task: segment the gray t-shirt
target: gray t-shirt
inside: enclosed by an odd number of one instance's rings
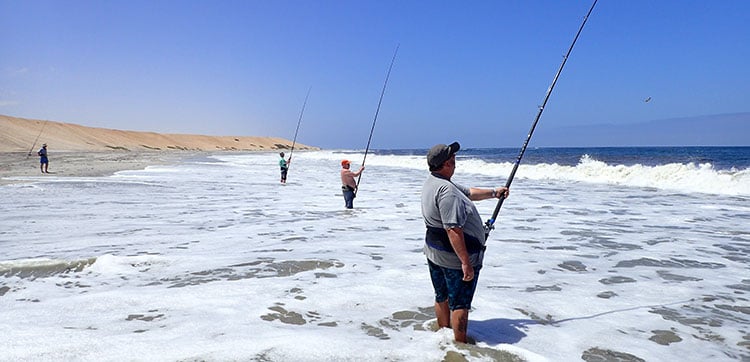
[[[485,235],[483,223],[473,202],[469,198],[470,188],[455,184],[439,175],[431,173],[423,185],[421,200],[422,215],[427,228],[446,229],[457,227],[462,227],[468,248],[470,243],[468,239],[473,238],[482,248],[485,244]],[[424,252],[428,259],[439,266],[454,269],[461,269],[461,263],[455,252],[446,250],[438,245],[429,241],[430,237],[427,235]],[[472,266],[481,266],[484,255],[484,250],[477,252],[469,253]]]

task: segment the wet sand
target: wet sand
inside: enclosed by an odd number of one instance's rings
[[[176,163],[185,158],[200,156],[207,153],[194,151],[140,152],[92,151],[94,152],[49,152],[49,174],[43,174],[40,169],[39,157],[33,154],[29,157],[27,152],[0,152],[0,185],[22,182],[24,177],[60,176],[69,177],[88,177],[107,176],[119,171],[144,169],[148,166]]]

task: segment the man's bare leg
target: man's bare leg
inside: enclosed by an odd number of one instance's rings
[[[438,328],[450,328],[450,311],[448,302],[447,300],[443,302],[435,302],[435,313],[437,318]]]
[[[454,337],[457,342],[467,343],[467,337],[468,321],[469,309],[458,309],[451,312],[450,316],[452,328],[454,332]]]

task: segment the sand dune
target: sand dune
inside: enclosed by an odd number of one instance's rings
[[[0,152],[28,152],[33,147],[34,152],[45,142],[54,152],[77,151],[159,151],[180,150],[203,151],[262,151],[291,149],[292,141],[286,139],[273,137],[233,136],[215,136],[180,134],[166,134],[87,127],[74,124],[42,120],[34,120],[0,115]],[[318,148],[296,143],[295,150],[310,150]]]

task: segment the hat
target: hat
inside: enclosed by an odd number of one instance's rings
[[[341,161],[341,165],[343,166],[345,165],[349,165],[350,163],[350,161],[349,161],[345,159]]]
[[[446,161],[460,149],[460,145],[458,142],[454,142],[449,145],[441,144],[436,145],[431,148],[427,154],[427,162],[431,169],[437,169],[441,168],[442,164]]]
[[[45,147],[48,145],[45,143],[41,146]]]

